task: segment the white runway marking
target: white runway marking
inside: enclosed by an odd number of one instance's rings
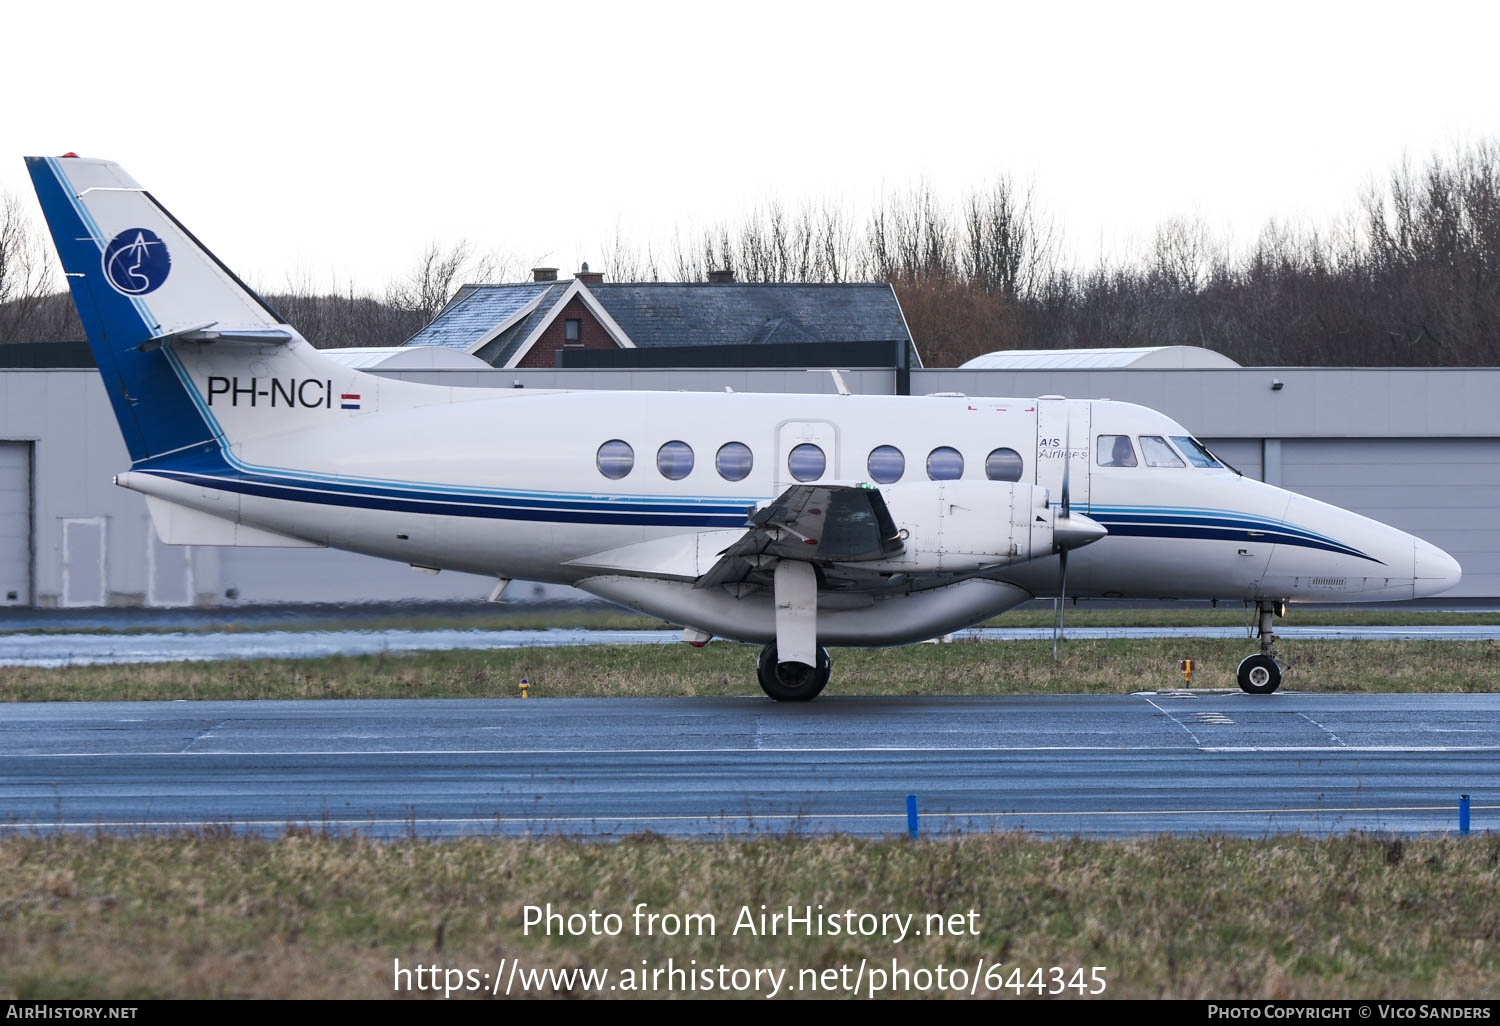
[[[1236,722],[1222,712],[1207,711],[1209,712],[1195,712],[1188,715],[1196,722],[1215,725],[1232,725]]]
[[[1149,697],[1145,697],[1146,702],[1163,715],[1183,729],[1193,740],[1194,746],[1200,749],[1203,747],[1201,739],[1197,736],[1189,726],[1180,720],[1170,712],[1160,706],[1153,700]]]
[[[1299,712],[1298,715],[1324,732],[1340,746],[1347,747],[1343,741],[1335,732],[1304,713]]]

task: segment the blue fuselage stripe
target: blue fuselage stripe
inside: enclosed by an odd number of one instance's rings
[[[270,479],[210,476],[157,470],[156,476],[236,493],[274,499],[334,506],[441,515],[568,523],[726,527],[744,526],[748,515],[747,505],[691,506],[669,503],[616,503],[562,498],[548,499],[513,498],[509,496],[404,492],[393,489],[339,488],[320,483],[290,485]]]
[[[1334,552],[1357,557],[1379,563],[1380,561],[1348,547],[1332,542],[1326,542],[1297,533],[1281,532],[1262,527],[1252,532],[1232,527],[1201,527],[1155,523],[1106,523],[1100,520],[1106,527],[1111,537],[1142,537],[1210,540],[1281,544]]]
[[[568,495],[543,496],[378,487],[243,473],[230,469],[214,473],[154,469],[147,472],[173,480],[241,494],[286,501],[397,512],[524,521],[635,526],[675,526],[725,529],[746,526],[749,505],[731,501],[723,503],[682,502]],[[1344,554],[1380,563],[1370,556],[1332,540],[1289,525],[1224,517],[1196,517],[1185,514],[1097,513],[1093,516],[1115,537],[1141,537],[1283,544]]]

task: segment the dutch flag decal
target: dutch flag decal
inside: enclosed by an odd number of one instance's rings
[[[345,410],[360,410],[360,394],[347,394],[341,394],[342,403],[341,408]]]

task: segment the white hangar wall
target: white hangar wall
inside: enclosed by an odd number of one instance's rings
[[[1106,397],[1149,405],[1181,421],[1245,473],[1363,513],[1429,539],[1458,558],[1466,573],[1453,598],[1500,598],[1500,369],[1377,369],[1233,368],[1209,370],[913,370],[913,393],[953,391],[972,395]],[[237,604],[312,602],[481,601],[489,594],[493,579],[456,573],[418,574],[400,564],[334,551],[165,546],[156,540],[141,496],[112,486],[112,476],[129,463],[99,378],[94,370],[0,370],[0,608],[26,606]],[[828,393],[835,389],[828,373],[791,370],[680,369],[659,371],[388,371],[389,376],[459,385],[709,390]],[[855,393],[890,393],[896,380],[890,369],[851,369],[843,376]],[[516,582],[507,598],[537,597],[534,587]],[[545,589],[547,598],[568,595],[570,589]]]

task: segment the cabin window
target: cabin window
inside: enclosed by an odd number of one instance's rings
[[[961,478],[964,470],[964,461],[962,455],[952,447],[942,446],[932,450],[927,457],[926,466],[928,477],[932,480],[953,480]]]
[[[1138,465],[1136,455],[1129,436],[1123,435],[1101,435],[1097,437],[1096,454],[1099,467],[1134,467]]]
[[[716,468],[721,477],[730,481],[740,481],[745,479],[751,471],[753,464],[753,455],[748,446],[739,442],[729,442],[720,447],[717,452],[715,462]]]
[[[809,482],[821,478],[826,468],[826,455],[820,447],[811,443],[803,443],[794,447],[788,454],[788,469],[792,477],[799,482]]]
[[[622,479],[633,470],[634,456],[632,447],[625,441],[616,439],[604,442],[599,448],[596,457],[596,465],[603,476],[612,480]]]
[[[664,443],[659,449],[657,455],[657,466],[662,475],[671,480],[682,480],[693,470],[694,455],[690,446],[683,441],[674,440]]]
[[[1186,436],[1171,436],[1172,440],[1183,454],[1195,467],[1206,468],[1216,468],[1221,467],[1221,463],[1196,439]]]
[[[1147,466],[1154,467],[1185,467],[1184,463],[1162,436],[1143,435],[1139,437],[1142,455]]]
[[[867,467],[870,477],[878,483],[893,483],[900,480],[904,474],[905,464],[904,455],[900,449],[891,445],[881,445],[872,450],[868,456]]]
[[[580,341],[581,329],[581,319],[566,319],[564,327],[564,341],[570,343],[576,343]]]
[[[985,461],[985,471],[988,481],[1018,482],[1022,477],[1023,465],[1021,457],[1015,450],[1001,447],[990,452]]]

